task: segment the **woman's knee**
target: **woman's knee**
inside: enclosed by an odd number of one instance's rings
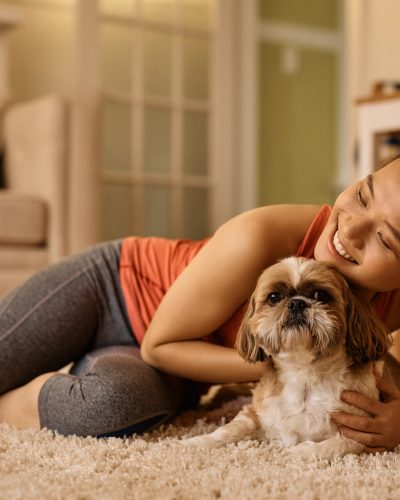
[[[79,375],[57,373],[44,384],[39,396],[39,413],[41,426],[58,432],[65,435],[74,434],[84,436],[90,435],[97,436],[127,434],[148,430],[173,417],[179,409],[180,395],[164,374],[147,365],[137,356],[110,353],[97,358]]]

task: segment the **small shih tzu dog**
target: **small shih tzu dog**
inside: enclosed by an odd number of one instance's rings
[[[378,361],[385,355],[390,345],[390,338],[384,327],[373,314],[368,303],[353,293],[342,276],[333,268],[310,259],[290,257],[268,268],[261,274],[239,331],[236,346],[241,356],[249,362],[265,361],[265,373],[253,391],[252,401],[232,421],[209,434],[183,440],[183,444],[207,447],[217,447],[239,441],[246,437],[270,441],[277,440],[292,454],[299,456],[313,456],[329,459],[349,453],[361,453],[362,445],[341,435],[329,416],[332,412],[341,411],[364,416],[365,412],[341,401],[340,397],[343,390],[357,391],[375,399],[379,399],[379,393],[375,383],[374,368],[381,374],[383,369],[383,361]]]

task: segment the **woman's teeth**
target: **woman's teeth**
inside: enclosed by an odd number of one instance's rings
[[[338,232],[337,230],[333,238],[333,243],[336,250],[340,255],[351,262],[352,262],[356,263],[355,259],[350,255],[348,254],[342,245],[339,239]]]

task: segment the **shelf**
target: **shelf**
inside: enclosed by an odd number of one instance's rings
[[[357,107],[357,117],[358,155],[357,178],[362,178],[371,173],[381,160],[389,154],[389,150],[394,149],[395,142],[400,142],[400,94],[398,94],[389,99],[384,99],[362,100]]]

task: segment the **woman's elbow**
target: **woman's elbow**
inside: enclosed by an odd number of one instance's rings
[[[144,362],[154,367],[159,368],[156,353],[156,348],[144,340],[142,344],[141,343],[140,351],[141,357]]]

